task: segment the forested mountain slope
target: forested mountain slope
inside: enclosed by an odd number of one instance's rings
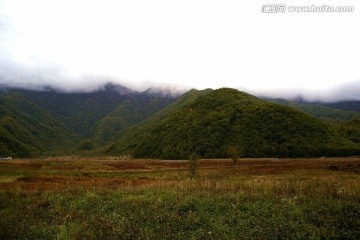
[[[97,91],[86,93],[66,93],[50,89],[39,91],[16,89],[2,89],[0,96],[0,155],[27,156],[45,155],[51,153],[67,154],[77,152],[82,141],[89,141],[94,148],[110,142],[124,130],[144,120],[153,114],[172,103],[176,98],[170,95],[144,92],[137,92],[118,85],[108,84]]]
[[[359,145],[342,137],[326,123],[318,119],[294,109],[265,101],[243,92],[227,88],[206,92],[173,111],[171,106],[164,110],[165,114],[150,121],[146,121],[124,134],[107,151],[114,154],[129,153],[137,157],[143,157],[177,159],[186,159],[193,152],[207,158],[228,157],[227,151],[230,146],[236,147],[243,157],[284,157],[313,156],[344,155],[359,153]],[[187,100],[186,95],[182,100]]]
[[[0,96],[0,156],[9,156],[27,157],[56,152],[66,153],[72,146],[75,142],[76,135],[73,131],[57,120],[53,116],[35,104],[30,102],[22,96],[14,93],[3,96]]]

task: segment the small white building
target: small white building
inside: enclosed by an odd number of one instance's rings
[[[10,157],[2,158],[0,156],[0,160],[12,160],[12,157],[8,156]]]

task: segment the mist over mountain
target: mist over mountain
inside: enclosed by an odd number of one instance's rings
[[[14,74],[0,67],[0,91],[4,91],[4,89],[19,89],[39,91],[53,91],[67,93],[88,93],[101,90],[110,85],[126,87],[129,91],[150,93],[154,94],[178,96],[191,89],[193,87],[162,83],[153,81],[146,81],[140,84],[135,84],[131,81],[121,80],[115,78],[103,76],[92,76],[70,77],[63,74],[59,71],[52,71],[52,69],[45,70],[41,69],[37,71],[32,70],[29,72],[22,70],[18,71]],[[280,89],[267,90],[249,89],[241,87],[237,88],[263,98],[281,98],[297,102],[316,102],[327,103],[343,101],[355,101],[360,100],[360,80],[348,83],[340,84],[336,86],[317,90],[305,89]]]
[[[70,73],[66,69],[55,63],[43,62],[34,62],[22,63],[11,60],[4,55],[0,57],[0,89],[9,88],[15,88],[29,90],[46,91],[50,89],[58,92],[71,93],[87,93],[97,91],[102,89],[108,84],[120,85],[133,91],[158,93],[168,95],[179,95],[193,88],[202,89],[196,86],[201,85],[210,88],[216,89],[222,87],[231,87],[243,91],[248,92],[259,97],[276,98],[282,98],[294,101],[319,102],[332,102],[356,100],[360,100],[360,80],[354,81],[344,81],[343,83],[331,84],[314,87],[310,85],[300,87],[296,86],[290,88],[286,84],[263,88],[261,84],[255,87],[250,84],[247,79],[241,80],[235,83],[226,79],[218,78],[216,84],[209,82],[208,85],[200,84],[201,78],[190,83],[186,81],[178,81],[174,82],[172,78],[167,79],[167,81],[156,81],[156,79],[132,79],[120,78],[111,74],[95,73],[90,70],[79,73]],[[294,80],[290,79],[287,81],[291,82]]]
[[[356,101],[360,100],[360,81],[355,81],[335,85],[337,86],[325,87],[322,89],[304,89],[276,89],[263,91],[253,90],[248,91],[255,95],[260,97],[271,98],[281,98],[301,103],[303,102],[322,103],[327,103],[343,101]]]
[[[28,67],[2,60],[0,55],[0,89],[12,88],[39,91],[54,90],[58,92],[71,93],[77,93],[92,92],[100,90],[109,84],[120,85],[129,89],[140,92],[145,91],[166,94],[178,95],[190,89],[192,87],[148,80],[138,83],[134,81],[121,79],[104,74],[78,74],[74,75],[68,73],[63,69],[55,65],[46,64],[46,67],[42,66],[41,67],[29,66]]]

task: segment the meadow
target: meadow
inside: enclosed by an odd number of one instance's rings
[[[200,160],[193,179],[190,180],[189,161],[181,160],[122,159],[115,157],[87,157],[69,156],[35,159],[17,159],[9,161],[0,161],[0,239],[360,239],[360,158],[350,158],[266,159],[240,159],[234,169],[231,160],[225,159],[212,160],[208,159]]]

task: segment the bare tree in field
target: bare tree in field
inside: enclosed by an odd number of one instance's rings
[[[238,161],[240,157],[240,152],[239,148],[238,148],[234,146],[230,146],[227,151],[227,152],[231,159],[233,163],[233,167],[235,170],[236,164]]]

